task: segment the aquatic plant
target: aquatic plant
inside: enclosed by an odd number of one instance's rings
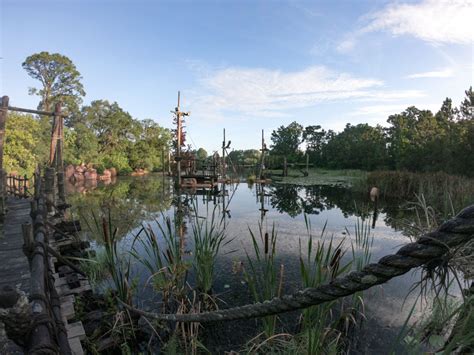
[[[256,302],[261,302],[272,298],[281,296],[283,278],[284,274],[284,266],[282,265],[278,269],[276,265],[276,249],[277,233],[273,224],[270,234],[264,230],[263,226],[259,221],[258,228],[258,236],[249,228],[249,231],[252,241],[254,256],[253,259],[246,250],[248,268],[244,268],[244,277],[249,287],[252,296]],[[263,323],[263,333],[267,339],[275,335],[277,316],[267,316],[262,319]]]
[[[216,219],[216,208],[213,209],[210,221],[208,217],[204,218],[199,218],[197,208],[195,208],[195,218],[192,225],[192,233],[194,244],[194,253],[193,267],[195,271],[197,288],[206,294],[209,294],[212,289],[216,259],[222,246],[232,242],[229,240],[224,243],[226,236],[224,232],[221,219],[219,224]]]
[[[104,248],[96,267],[103,266],[116,293],[118,298],[125,303],[131,304],[132,300],[132,293],[134,288],[134,284],[131,278],[131,260],[124,254],[119,251],[117,234],[119,229],[113,225],[110,208],[100,217],[93,212],[91,214],[91,219],[83,218],[89,230],[95,237],[103,242]],[[95,267],[91,272],[98,271]]]
[[[160,239],[156,234],[151,224],[143,225],[134,238],[130,254],[150,272],[150,276],[148,280],[151,281],[155,289],[162,294],[163,304],[166,307],[171,305],[175,301],[177,302],[186,295],[186,279],[187,273],[190,267],[190,263],[184,260],[184,252],[183,237],[179,233],[181,227],[176,221],[172,221],[170,217],[162,215],[162,222],[156,219],[155,223],[160,234]]]
[[[474,179],[460,176],[450,175],[442,172],[432,173],[413,173],[405,171],[376,171],[368,174],[364,191],[368,191],[373,186],[379,187],[382,195],[398,197],[407,199],[411,201],[415,198],[415,194],[419,196],[423,194],[426,200],[427,204],[433,206],[441,217],[445,219],[453,216],[453,210],[457,211],[461,209],[474,201]]]

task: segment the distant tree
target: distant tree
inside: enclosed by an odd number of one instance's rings
[[[472,86],[467,90],[465,92],[466,97],[465,98],[462,102],[460,106],[460,110],[461,119],[468,120],[474,120],[474,92]]]
[[[384,167],[387,161],[386,141],[383,129],[381,126],[372,127],[367,124],[359,124],[355,126],[347,124],[345,128],[341,133],[337,134],[330,131],[327,139],[327,143],[323,148],[323,154],[328,167],[335,168],[343,168],[372,170]]]
[[[197,150],[196,155],[198,160],[204,160],[206,159],[208,155],[207,151],[203,148],[202,147]]]
[[[303,132],[303,141],[306,142],[306,153],[310,156],[310,160],[318,166],[323,164],[322,157],[322,149],[326,141],[325,139],[326,135],[326,131],[319,125],[306,126]]]
[[[50,54],[49,52],[40,52],[27,57],[22,65],[27,72],[29,76],[41,82],[42,88],[29,88],[30,95],[39,95],[41,98],[38,108],[43,110],[50,111],[54,108],[54,104],[61,101],[67,108],[70,113],[78,112],[79,106],[82,102],[82,97],[86,95],[81,82],[82,77],[71,60],[67,57],[57,53]]]
[[[283,156],[287,157],[289,161],[293,161],[297,160],[299,149],[299,147],[303,140],[302,136],[303,132],[303,126],[296,122],[292,122],[292,123],[285,127],[281,126],[276,130],[273,131],[271,135],[272,145],[272,154]]]

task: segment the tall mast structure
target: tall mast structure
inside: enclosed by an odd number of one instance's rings
[[[181,159],[182,161],[181,152],[181,147],[184,143],[183,126],[184,119],[182,118],[190,115],[190,112],[180,112],[180,91],[178,91],[178,98],[177,105],[174,111],[170,111],[176,116],[174,118],[177,126],[176,133],[176,143],[177,141],[175,161],[177,162],[177,182],[178,186],[181,185]]]

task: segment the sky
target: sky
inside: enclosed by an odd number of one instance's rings
[[[72,60],[81,74],[86,94],[84,104],[100,99],[115,101],[136,119],[151,118],[163,126],[172,128],[172,111],[176,105],[177,91],[181,91],[181,109],[192,113],[186,120],[188,142],[193,148],[204,147],[209,153],[220,148],[223,127],[233,149],[259,148],[262,128],[268,142],[272,130],[295,121],[303,125],[320,125],[325,129],[340,131],[349,123],[385,124],[389,115],[400,112],[410,106],[437,111],[447,96],[458,106],[474,79],[474,3],[470,0],[373,1],[358,0],[268,1],[246,0],[158,1],[64,0],[46,1],[0,0],[0,95],[8,95],[12,106],[36,108],[40,97],[28,95],[28,87],[39,87],[39,83],[28,76],[21,65],[28,55],[42,51],[62,53]]]

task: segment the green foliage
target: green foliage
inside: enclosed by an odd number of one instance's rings
[[[272,152],[267,162],[273,168],[281,168],[285,156],[289,163],[304,163],[305,159],[299,149],[301,143],[306,142],[306,153],[310,158],[310,163],[318,167],[337,169],[361,169],[370,171],[386,169],[407,170],[417,172],[433,172],[442,171],[451,174],[474,176],[474,144],[474,120],[473,115],[474,93],[471,87],[465,91],[466,96],[458,108],[454,106],[451,99],[446,97],[436,115],[428,110],[421,110],[413,106],[409,107],[401,113],[390,115],[387,121],[389,125],[386,129],[378,125],[374,127],[367,124],[352,125],[348,123],[342,132],[326,131],[318,125],[310,125],[304,128],[295,121],[286,127],[282,126],[272,132]]]
[[[5,135],[6,139],[4,149],[4,168],[8,171],[16,171],[20,174],[26,174],[31,175],[33,172],[39,159],[38,150],[40,143],[37,138],[40,134],[41,129],[40,122],[31,115],[27,115],[15,113],[9,113],[7,118]]]
[[[37,108],[52,112],[56,103],[61,102],[67,107],[69,112],[73,113],[77,112],[80,104],[85,93],[81,81],[82,77],[71,60],[66,56],[56,53],[50,53],[45,51],[28,56],[22,66],[32,78],[40,81],[43,85],[41,89],[34,88],[30,88],[30,94],[39,96],[42,98]]]
[[[386,142],[382,126],[371,127],[367,124],[359,124],[355,126],[347,124],[344,130],[330,139],[322,148],[322,155],[325,157],[327,166],[331,168],[361,169],[370,170],[384,166],[386,162]]]
[[[66,164],[92,163],[99,171],[114,167],[123,175],[135,169],[162,170],[164,165],[163,155],[170,150],[171,132],[149,119],[142,121],[135,119],[115,102],[111,103],[106,100],[94,100],[91,104],[80,108],[85,93],[81,82],[82,78],[72,61],[65,56],[56,53],[41,52],[32,55],[25,59],[23,67],[32,78],[39,80],[42,84],[42,88],[31,88],[29,93],[42,97],[37,108],[52,112],[55,104],[61,102],[67,109],[64,149],[64,159]],[[48,159],[52,120],[48,115],[35,120],[30,116],[31,125],[26,123],[27,118],[20,119],[21,115],[9,114],[9,121],[13,121],[7,134],[6,154],[7,168],[21,172],[31,172],[37,163],[45,164]]]
[[[196,281],[198,289],[205,293],[209,293],[212,289],[214,278],[214,269],[217,256],[221,247],[224,242],[225,238],[222,222],[218,223],[216,219],[216,207],[212,213],[210,220],[206,219],[200,221],[196,209],[195,222],[192,227],[192,232],[195,248],[193,265],[196,275]]]
[[[236,165],[242,165],[255,166],[260,160],[261,152],[255,149],[250,149],[248,150],[234,150],[229,153],[228,157],[231,162],[231,164]]]
[[[198,149],[196,153],[196,156],[198,160],[205,160],[208,156],[208,155],[207,151],[203,148],[202,147]]]
[[[276,248],[277,234],[274,225],[270,234],[262,229],[265,227],[259,222],[259,233],[257,237],[249,228],[255,258],[251,258],[247,251],[248,270],[244,269],[244,276],[255,302],[260,302],[281,296],[281,291],[284,268],[283,264],[278,271],[276,264]],[[274,337],[276,326],[277,316],[267,316],[262,319],[263,323],[263,331],[266,338]]]
[[[272,153],[279,156],[283,156],[287,157],[288,161],[291,162],[296,161],[301,152],[299,151],[299,147],[303,140],[303,126],[296,122],[293,122],[287,126],[281,126],[276,130],[273,131],[271,135],[272,144]]]

